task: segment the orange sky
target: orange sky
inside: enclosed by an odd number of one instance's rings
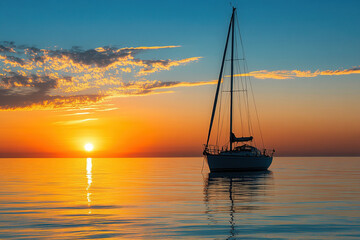
[[[95,151],[89,154],[94,157],[165,156],[201,156],[202,146],[206,139],[213,96],[215,85],[176,88],[174,93],[155,94],[144,96],[118,97],[97,105],[71,111],[63,110],[0,111],[1,126],[0,151],[1,156],[19,156],[34,157],[38,156],[65,157],[89,156],[83,149],[84,143],[91,142],[95,145]],[[278,155],[358,155],[360,150],[359,135],[360,112],[356,110],[354,103],[359,102],[357,96],[356,89],[341,89],[334,86],[324,90],[322,86],[306,90],[307,86],[300,89],[296,85],[305,83],[297,82],[264,82],[260,80],[255,82],[258,89],[257,100],[260,116],[260,120],[266,147],[276,149]],[[80,120],[92,119],[87,121]]]

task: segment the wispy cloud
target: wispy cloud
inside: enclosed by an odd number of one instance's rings
[[[111,108],[108,108],[95,110],[101,112],[105,112],[110,111],[117,110],[120,108],[115,107]]]
[[[356,66],[358,67],[353,67],[348,69],[334,70],[326,70],[322,71],[318,70],[313,72],[309,71],[293,70],[283,70],[269,71],[267,70],[253,71],[246,74],[236,74],[236,76],[250,76],[259,79],[277,79],[281,80],[284,79],[305,78],[310,78],[320,76],[337,76],[355,74],[360,74],[360,66]]]
[[[62,121],[56,122],[53,124],[60,125],[72,125],[79,124],[90,121],[95,121],[99,119],[97,118],[89,118],[85,119],[76,120]]]
[[[153,94],[157,93],[156,90],[167,89],[171,88],[184,87],[188,87],[217,84],[216,80],[196,82],[182,82],[172,81],[164,82],[156,80],[150,81],[151,80],[147,80],[145,81],[132,81],[122,85],[117,88],[115,88],[111,91],[113,91],[111,95],[144,95]]]
[[[330,70],[323,71],[319,74],[322,75],[343,75],[356,74],[360,74],[360,66],[356,66],[358,67],[349,68],[351,69],[337,70],[334,71]]]
[[[177,66],[191,62],[199,60],[201,57],[191,57],[193,58],[188,58],[176,61],[177,60],[144,60],[139,62],[139,66],[141,64],[143,67],[138,73],[139,76],[144,75],[148,75],[148,74],[160,71],[166,70],[170,70],[171,67]]]
[[[65,114],[62,116],[71,116],[86,115],[91,114],[91,112],[76,112],[78,113]]]

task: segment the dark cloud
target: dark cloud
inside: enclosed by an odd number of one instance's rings
[[[63,96],[51,96],[37,92],[25,95],[11,92],[9,89],[0,89],[0,110],[8,110],[25,109],[27,108],[32,109],[37,107],[42,109],[50,108],[48,109],[67,107],[77,107],[81,105],[84,105],[101,101],[105,97],[97,95],[85,95]]]
[[[119,48],[107,46],[102,47],[94,49],[85,50],[78,46],[74,46],[70,49],[46,50],[42,50],[38,48],[34,47],[27,47],[23,50],[32,57],[31,60],[38,62],[43,62],[45,53],[51,57],[60,58],[67,57],[76,63],[87,65],[94,65],[98,67],[106,67],[111,64],[123,58],[136,55],[144,51],[148,50],[166,48],[173,48],[179,46],[172,46],[150,47],[139,47],[135,48],[131,47],[127,48]],[[156,63],[159,64],[165,65],[169,64],[170,60],[144,60],[149,68]],[[134,60],[138,62],[143,60],[137,59]]]
[[[24,45],[20,47],[22,48],[26,51],[32,54],[36,54],[41,52],[41,49],[34,47],[28,47]]]
[[[45,58],[45,53],[51,57],[58,57],[56,58],[68,57],[76,63],[79,63],[87,65],[94,65],[98,67],[105,67],[121,58],[140,52],[143,49],[137,49],[127,48],[121,49],[107,46],[97,49],[101,49],[101,52],[94,49],[84,50],[80,46],[75,46],[70,49],[62,49],[56,50],[42,49],[32,46],[28,46],[24,45],[16,46],[14,42],[5,41],[0,43],[0,52],[9,53],[16,53],[22,51],[29,56],[29,60],[36,62],[44,62]],[[6,58],[20,64],[24,63],[22,59],[17,57],[8,55]]]
[[[48,76],[39,76],[35,75],[27,76],[23,76],[13,72],[9,74],[11,75],[0,78],[0,82],[3,87],[0,87],[0,109],[3,110],[15,110],[14,109],[39,107],[44,108],[56,108],[70,106],[77,106],[83,104],[93,103],[102,100],[104,96],[94,94],[92,95],[74,95],[70,96],[50,95],[50,90],[55,89],[57,85],[57,82],[61,79],[55,79]],[[72,79],[67,76],[65,80],[69,81]]]
[[[174,87],[182,83],[180,82],[175,81],[169,82],[163,82],[155,80],[153,81],[146,81],[140,82],[142,81],[136,81],[123,84],[120,89],[122,92],[128,95],[143,95],[153,93],[155,90],[163,88],[167,88]]]
[[[12,64],[13,67],[20,65],[26,69],[30,70],[39,67],[43,67],[43,63],[49,63],[48,68],[55,62],[58,69],[71,68],[74,63],[78,65],[78,68],[84,67],[88,68],[89,67],[105,68],[112,64],[115,66],[128,66],[140,68],[139,75],[146,75],[157,71],[168,70],[172,67],[192,61],[197,61],[199,57],[177,60],[143,60],[139,58],[135,58],[136,55],[144,51],[180,47],[178,46],[164,46],[142,47],[135,47],[119,48],[110,46],[106,46],[93,49],[89,49],[85,50],[78,46],[75,46],[69,49],[41,49],[34,46],[25,46],[27,45],[16,46],[14,42],[2,42],[1,49],[4,53],[2,58],[6,60],[8,64]],[[123,71],[129,72],[129,68]]]
[[[8,55],[10,56],[5,56],[6,59],[11,62],[21,64],[19,65],[24,65],[25,63],[25,61],[21,58],[14,56]]]
[[[19,87],[30,87],[36,89],[37,91],[46,92],[50,90],[55,88],[58,80],[50,78],[51,77],[45,76],[38,76],[34,74],[32,74],[29,76],[23,76],[17,73],[13,72],[10,72],[8,76],[2,77],[0,81],[1,82],[6,86],[10,88]]]
[[[348,70],[352,71],[359,71],[360,70],[360,66],[356,66],[358,67],[353,67]]]
[[[27,54],[31,56],[31,60],[37,62],[44,62],[45,57],[44,53],[48,54],[50,57],[59,58],[67,57],[76,63],[87,65],[94,65],[98,67],[106,67],[122,58],[124,58],[128,56],[135,55],[142,51],[147,49],[128,48],[124,48],[120,49],[119,48],[106,46],[99,48],[95,49],[91,49],[85,50],[78,46],[75,46],[70,49],[48,50],[42,50],[38,48],[34,47],[26,47],[24,50]]]
[[[121,94],[130,95],[145,95],[159,93],[155,90],[168,89],[166,88],[187,87],[199,86],[206,85],[210,85],[215,84],[218,82],[216,80],[197,82],[186,82],[172,81],[164,82],[156,80],[152,80],[154,81],[135,81],[124,84],[123,85],[119,90]]]
[[[191,62],[199,60],[202,57],[191,57],[193,58],[189,58],[178,60],[169,60],[171,59],[165,60],[140,60],[143,65],[143,67],[139,72],[138,74],[141,75],[146,75],[155,72],[165,70],[170,70],[171,67],[177,66]]]
[[[105,51],[100,52],[94,49],[87,50],[83,50],[79,48],[73,48],[70,50],[60,50],[50,51],[49,56],[61,58],[64,57],[68,57],[76,63],[80,63],[86,65],[94,65],[98,67],[105,67],[115,62],[120,58],[125,58],[123,57],[129,56],[129,52],[123,51],[118,52],[111,48],[107,48],[103,50]]]
[[[15,46],[14,42],[4,41],[2,42],[0,42],[0,52],[15,52],[16,44]]]

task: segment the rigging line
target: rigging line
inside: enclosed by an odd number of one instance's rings
[[[219,109],[219,114],[218,121],[218,125],[217,129],[219,129],[220,120],[221,110],[221,97],[222,93],[220,88],[220,94]],[[215,145],[218,145],[219,133],[217,133],[216,136],[216,140]]]
[[[250,130],[251,121],[249,119],[250,112],[250,108],[248,98],[248,93],[247,88],[246,77],[242,77],[242,86],[244,90],[244,94],[242,95],[244,104],[244,108],[245,112],[246,113],[244,117],[247,119],[248,131],[249,135],[251,136],[252,134]],[[244,68],[244,72],[246,75],[246,72]]]
[[[265,148],[264,143],[263,137],[260,125],[259,117],[257,109],[254,95],[251,81],[250,80],[250,76],[247,74],[245,76],[246,78],[247,76],[250,87],[252,97],[254,105],[256,115],[259,129],[260,134],[262,142],[263,148]],[[240,26],[239,23],[238,18],[236,18],[238,31],[239,31],[239,36],[240,38],[243,55],[243,58],[246,59],[243,43],[241,34],[240,30]],[[246,73],[249,73],[248,72],[248,67],[247,62],[248,61],[244,60],[244,66],[246,69]],[[255,144],[255,139],[254,142]],[[250,121],[250,118],[249,119]]]
[[[241,133],[243,137],[244,135],[244,128],[243,124],[242,109],[241,102],[242,104],[241,97],[241,93],[237,94],[239,106],[238,108],[239,112],[240,119],[241,125]],[[238,79],[240,79],[240,81],[235,81],[235,83],[239,85],[238,88],[239,90],[240,88],[240,82],[242,86],[242,80],[241,75],[240,75]],[[238,48],[237,39],[235,38],[236,57],[238,57]],[[241,74],[241,68],[240,64],[237,64],[236,66],[239,74],[240,73]],[[240,91],[244,91],[243,87]]]
[[[255,110],[258,123],[259,130],[262,142],[263,148],[265,148],[264,143],[262,132],[261,130],[259,117],[257,109],[254,95],[252,85],[250,80],[249,83],[253,99]]]
[[[241,67],[239,64],[239,70],[240,76],[239,76],[242,88],[242,92],[243,91],[246,93],[242,95],[239,95],[239,102],[243,102],[245,104],[243,104],[245,109],[245,113],[248,111],[246,111],[248,108],[246,96],[247,89],[245,85],[244,84],[244,80],[246,83],[246,78],[245,80],[243,76],[241,76]],[[245,115],[241,113],[241,119],[243,123],[243,117],[246,118],[246,113]],[[244,136],[244,127],[242,122],[242,136]],[[240,101],[243,96],[244,100],[242,101]],[[251,135],[250,131],[249,130],[249,135]],[[245,73],[245,70],[242,72]],[[241,105],[240,103],[240,106],[242,109]]]
[[[225,136],[228,130],[228,126],[227,122],[229,121],[229,114],[223,114],[222,122],[221,123],[220,135],[222,138],[223,133],[225,133]],[[225,97],[225,103],[223,103],[223,107],[226,107],[225,109],[227,109],[226,111],[230,110],[227,107],[229,105],[229,103],[230,99],[226,96],[223,96],[224,99]],[[230,82],[226,81],[223,87],[226,88],[230,88],[229,83]],[[223,139],[227,139],[227,137],[223,137]],[[225,112],[228,113],[230,112]],[[224,131],[222,130],[225,129]]]
[[[253,127],[251,124],[250,126],[250,130],[253,135],[254,133]],[[254,145],[257,149],[257,145],[256,140],[257,139],[253,138]]]
[[[238,21],[237,12],[236,14],[237,28],[240,40],[243,58],[244,60],[244,66],[243,64],[244,71],[245,85],[245,89],[246,91],[247,89],[247,85],[246,76],[248,75],[247,72],[248,72],[246,68],[247,64],[246,59],[244,47],[241,33],[240,28],[239,19]],[[248,95],[247,91],[246,92],[244,98],[245,98],[247,114],[248,122],[248,129],[250,136],[251,134],[251,123],[250,108]]]
[[[201,172],[202,174],[203,171],[205,159],[205,155],[203,158],[203,160]]]
[[[233,61],[237,61],[244,60],[246,59],[240,58],[236,57],[238,58],[234,58]],[[224,60],[227,61],[231,61],[231,59],[226,59],[228,60]]]
[[[245,77],[245,86],[246,90],[245,95],[247,110],[248,126],[249,134],[252,135],[254,134],[252,130],[252,124],[250,110],[250,105],[248,93],[248,86],[247,81],[248,83],[247,79],[248,80],[246,76]],[[244,66],[244,71],[246,71],[245,68]]]
[[[243,138],[246,134],[246,128],[244,127],[246,123],[245,122],[243,111],[243,109],[242,109],[245,101],[242,101],[242,96],[244,95],[240,93],[245,91],[243,85],[243,77],[241,76],[242,72],[241,67],[241,63],[237,61],[236,70],[238,74],[239,75],[235,78],[238,80],[234,83],[236,83],[239,85],[237,86],[240,90],[241,89],[237,95],[238,105],[239,118],[240,116],[241,130],[240,128],[241,135]],[[239,58],[239,54],[238,39],[236,38],[235,37],[236,56],[238,58]],[[236,145],[238,146],[239,144],[237,141]]]
[[[251,136],[254,136],[255,134],[254,128],[252,122],[250,111],[250,110],[248,112],[248,122],[249,132]],[[250,109],[250,104],[248,93],[248,91],[246,91],[246,96],[248,107],[248,109]],[[248,75],[246,75],[245,78],[246,83],[248,82],[250,83],[250,79]],[[254,146],[257,147],[256,139],[254,137]],[[246,88],[248,85],[246,84]],[[255,111],[256,113],[256,109],[255,107]]]
[[[237,20],[237,29],[239,33],[242,50],[243,57],[244,61],[243,67],[244,75],[244,79],[245,85],[244,83],[245,93],[244,98],[246,106],[247,116],[248,130],[250,135],[253,135],[251,120],[250,107],[249,99],[248,95],[248,91],[247,76],[248,76],[246,67],[245,67],[247,63],[246,60],[243,43],[242,40],[238,18]]]
[[[227,140],[222,147],[222,148],[226,147],[224,148],[227,149],[227,147],[230,142],[231,141]]]
[[[235,10],[237,9],[233,8],[233,13],[231,29],[232,34],[231,35],[231,72],[230,91],[231,91],[230,96],[230,129],[229,133],[230,147],[230,151],[232,151],[233,137],[232,139],[233,129],[233,88],[233,72],[234,46],[234,23],[235,25],[234,19],[236,14]]]
[[[247,91],[245,92],[246,98],[247,111],[248,123],[248,128],[251,135],[251,122],[250,109],[248,97],[248,93]],[[246,78],[245,81],[246,88],[247,90]]]
[[[233,90],[233,92],[245,92],[245,90]],[[231,92],[229,91],[221,91],[224,92]],[[233,87],[236,88],[236,86]]]
[[[247,73],[247,80],[249,83],[250,88],[251,92],[251,94],[254,106],[256,118],[257,119],[258,127],[261,139],[261,141],[263,148],[265,148],[264,143],[262,132],[260,124],[259,115],[257,109],[255,98],[253,90],[252,85],[250,78],[250,77]],[[245,61],[245,66],[247,70],[248,73],[248,67],[246,62]],[[252,127],[252,132],[254,132],[254,130]]]
[[[205,149],[208,145],[209,141],[212,127],[214,116],[216,109],[216,105],[218,96],[219,86],[221,82],[220,82],[222,78],[223,68],[225,58],[227,50],[228,42],[231,30],[231,27],[233,31],[233,21],[235,9],[233,9],[233,12],[230,23],[229,24],[229,28],[226,41],[224,52],[222,60],[222,65],[220,70],[216,92],[214,101],[212,113],[210,123],[207,140]]]
[[[240,79],[242,87],[242,88],[245,92],[245,94],[243,96],[244,107],[245,113],[246,113],[244,117],[245,119],[247,118],[248,131],[250,136],[252,135],[250,128],[251,128],[250,112],[250,108],[248,98],[247,92],[246,73],[245,66],[243,63],[243,70],[244,76],[241,76],[240,74]],[[242,53],[243,55],[241,59],[243,59],[245,63],[246,61],[246,59],[244,53],[244,49],[242,41],[241,33],[240,31],[239,22],[237,17],[237,13],[236,13],[237,29],[238,35],[239,35]],[[241,67],[239,63],[239,68],[241,69]],[[239,70],[240,73],[242,71],[240,70]],[[245,85],[244,83],[245,81]]]
[[[248,88],[247,79],[246,75],[245,75],[244,79],[245,85],[245,90],[246,90],[244,95],[246,106],[247,114],[248,130],[250,135],[254,134],[253,133],[251,130],[252,125],[251,124],[250,106],[249,102],[248,91],[247,92]],[[245,74],[246,74],[246,73],[245,64],[244,66],[244,70]]]
[[[227,95],[222,94],[221,97],[220,102],[221,100],[222,109],[225,109],[225,115],[224,113],[220,119],[220,114],[219,116],[220,122],[220,129],[218,129],[219,138],[219,142],[221,142],[222,135],[222,133],[226,131],[223,131],[226,122],[228,122],[228,120],[226,112],[226,107],[228,104],[229,100],[227,96]],[[224,74],[222,80],[221,89],[223,93],[225,88],[226,90],[228,87],[228,83],[229,82],[225,81],[226,71],[229,65],[226,63],[224,65]],[[225,104],[224,101],[224,97],[225,99]]]
[[[219,133],[220,134],[219,139],[221,139],[222,133],[226,131],[222,131],[223,127],[224,129],[225,122],[228,122],[228,114],[224,114],[225,117],[222,118],[221,121]],[[228,99],[226,96],[224,106],[227,106],[229,101],[229,97]]]
[[[223,90],[222,90],[224,87],[224,78],[221,79],[222,83],[220,87],[219,103],[219,107],[218,114],[219,112],[218,119],[218,127],[216,133],[216,145],[220,146],[221,143],[222,129],[223,120],[221,112],[222,112],[223,98]],[[224,70],[226,66],[227,65],[224,65]]]
[[[262,146],[265,150],[265,148],[262,131],[261,129],[260,120],[258,112],[257,107],[253,90],[251,80],[249,74],[247,74],[244,76],[247,78],[247,82],[248,82],[250,87],[252,99],[253,101],[257,123],[261,139]],[[249,72],[248,69],[247,61],[244,61],[244,67],[246,68],[246,72],[248,73]],[[251,124],[251,130],[254,134],[254,130],[253,128]],[[249,120],[251,120],[250,116],[249,115]],[[245,52],[244,54],[244,59],[245,57]],[[256,145],[255,139],[254,142]]]
[[[221,84],[220,89],[220,93],[219,108],[218,124],[218,132],[216,136],[216,145],[218,146],[219,139],[221,135],[221,131],[219,131],[220,125],[221,114],[222,98],[222,94],[223,84]],[[223,78],[220,80],[223,81]],[[223,67],[226,67],[226,63],[225,66]]]
[[[221,113],[221,106],[222,92],[223,84],[221,84],[220,87],[219,92],[220,90],[219,101],[218,99],[219,103],[218,118],[218,125],[216,135],[216,140],[215,145],[218,146],[219,139],[221,134],[221,132],[219,132],[220,119]],[[224,62],[224,67],[225,69],[226,65]],[[222,83],[223,79],[222,77],[221,81]]]

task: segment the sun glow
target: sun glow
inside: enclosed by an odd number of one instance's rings
[[[94,148],[93,144],[92,143],[88,143],[84,145],[84,149],[89,152],[93,150]]]

